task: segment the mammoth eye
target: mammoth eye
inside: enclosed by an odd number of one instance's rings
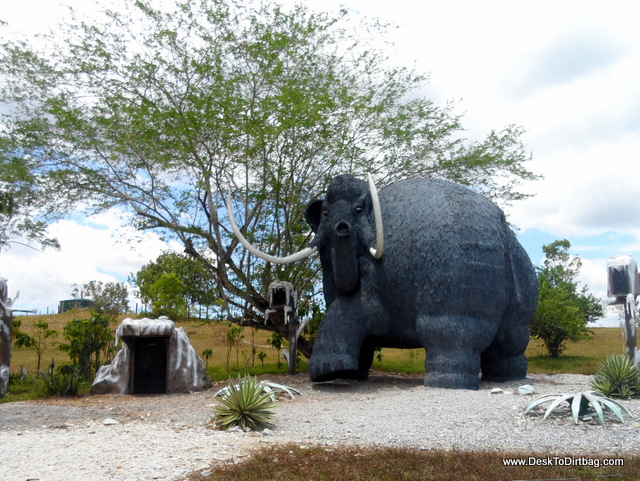
[[[323,215],[324,217],[328,217],[329,213],[328,210],[324,210],[326,211],[323,211]]]
[[[355,212],[357,213],[361,213],[363,210],[364,209],[360,206],[359,206],[355,208]]]

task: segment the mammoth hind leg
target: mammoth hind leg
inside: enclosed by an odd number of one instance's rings
[[[513,324],[503,323],[494,340],[488,348],[481,354],[481,362],[482,380],[492,382],[502,382],[520,379],[525,379],[527,372],[527,359],[524,353],[529,341],[529,334],[528,325],[522,325],[514,326]]]
[[[426,350],[425,370],[426,370],[424,386],[454,389],[478,389],[481,360],[480,353],[489,345],[493,333],[490,328],[491,323],[487,321],[474,319],[467,316],[442,316],[426,316],[418,320],[418,332],[423,346]]]

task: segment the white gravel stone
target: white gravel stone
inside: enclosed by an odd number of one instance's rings
[[[640,400],[621,401],[635,417],[626,416],[624,425],[609,411],[602,426],[596,416],[574,425],[567,405],[560,406],[544,421],[544,409],[537,409],[524,417],[523,412],[534,398],[515,394],[520,386],[530,383],[538,394],[585,391],[589,389],[589,377],[576,375],[531,375],[524,381],[505,383],[481,383],[479,391],[452,390],[425,388],[420,376],[374,374],[369,382],[339,381],[311,385],[304,374],[271,380],[300,389],[303,395],[278,402],[273,428],[268,433],[249,433],[212,430],[208,425],[213,413],[213,395],[221,386],[200,393],[147,396],[113,395],[0,404],[0,481],[19,481],[34,479],[45,481],[115,481],[160,479],[174,481],[183,480],[193,471],[211,471],[222,464],[243,462],[256,449],[274,444],[293,443],[302,447],[317,444],[328,445],[388,446],[432,449],[491,450],[515,453],[553,453],[579,455],[640,455]],[[501,395],[492,395],[491,390],[498,387],[504,391]],[[103,425],[107,417],[116,420],[117,424]]]

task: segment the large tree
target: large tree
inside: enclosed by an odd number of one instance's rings
[[[286,266],[274,266],[249,256],[236,242],[222,208],[225,191],[231,191],[240,228],[254,245],[275,256],[289,255],[310,241],[310,232],[303,219],[305,204],[319,197],[331,177],[344,172],[362,176],[371,171],[379,186],[414,175],[446,178],[471,187],[504,203],[521,197],[516,184],[533,176],[524,163],[530,158],[521,141],[522,128],[511,125],[478,141],[466,141],[455,105],[436,106],[420,93],[428,78],[410,69],[393,67],[380,46],[386,29],[377,22],[357,23],[344,11],[332,15],[312,12],[301,4],[287,9],[271,2],[208,0],[181,3],[165,13],[151,7],[152,2],[124,0],[119,11],[107,11],[100,20],[82,21],[72,17],[45,41],[10,41],[2,44],[0,101],[13,106],[3,121],[5,135],[18,140],[23,152],[36,152],[49,165],[48,181],[82,205],[97,210],[125,204],[139,229],[155,229],[184,244],[185,251],[215,275],[217,295],[229,320],[262,328],[268,303],[267,286],[274,280],[292,281],[303,303],[317,295],[318,261],[312,259]],[[287,331],[279,314],[273,314],[267,327],[286,336]],[[298,344],[302,353],[310,356],[311,344],[302,339]]]

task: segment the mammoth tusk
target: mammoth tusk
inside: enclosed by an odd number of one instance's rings
[[[317,247],[310,248],[306,248],[294,254],[284,257],[276,257],[263,253],[247,241],[238,228],[233,215],[231,205],[231,194],[228,192],[226,202],[226,207],[230,224],[235,235],[243,246],[253,255],[271,263],[278,264],[289,264],[308,257],[317,251]]]
[[[370,248],[371,255],[376,259],[380,259],[383,255],[384,241],[383,225],[379,200],[376,187],[370,174],[368,174],[368,180],[372,202],[372,207],[373,207],[376,230],[376,248]]]

